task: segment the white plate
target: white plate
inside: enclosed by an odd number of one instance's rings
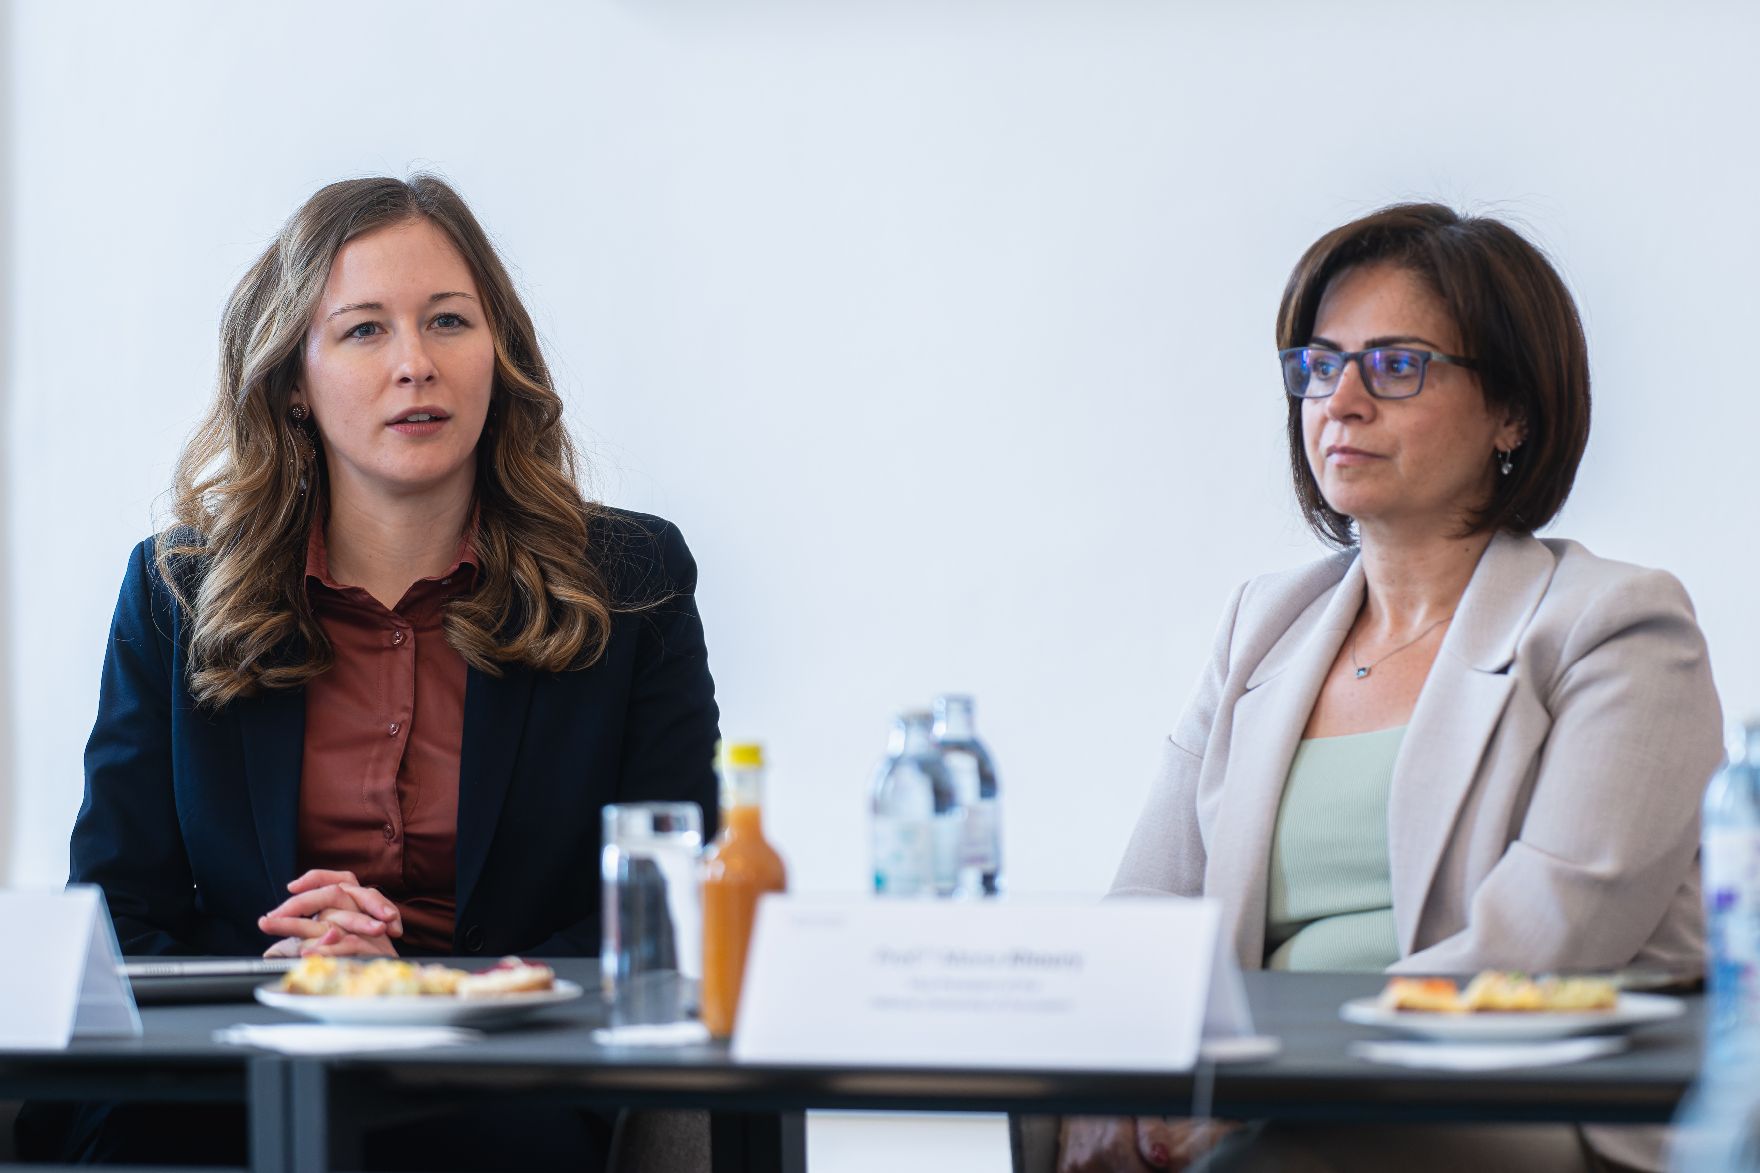
[[[565,1003],[581,997],[583,988],[572,982],[557,978],[553,990],[468,999],[449,996],[410,996],[346,997],[304,995],[285,992],[274,985],[262,985],[255,990],[256,1000],[268,1006],[335,1025],[486,1026],[512,1021],[544,1007]]]
[[[1360,998],[1345,1003],[1340,1010],[1341,1017],[1348,1022],[1386,1028],[1438,1041],[1471,1042],[1536,1041],[1623,1030],[1680,1016],[1684,1008],[1679,998],[1653,994],[1621,993],[1613,1010],[1573,1012],[1483,1012],[1454,1014],[1386,1009],[1376,998]]]

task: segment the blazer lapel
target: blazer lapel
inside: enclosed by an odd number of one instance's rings
[[[1207,855],[1205,895],[1221,900],[1225,920],[1243,968],[1258,969],[1262,963],[1270,849],[1283,787],[1307,720],[1326,676],[1362,604],[1365,586],[1360,558],[1350,562],[1337,586],[1288,619],[1287,630],[1248,678],[1245,694],[1235,703],[1227,769],[1213,842],[1217,845]]]
[[[1412,953],[1427,897],[1450,841],[1462,806],[1478,776],[1480,764],[1515,686],[1511,668],[1518,642],[1548,586],[1555,563],[1549,550],[1535,538],[1501,533],[1494,537],[1477,566],[1415,707],[1395,763],[1388,813],[1389,864],[1396,926],[1402,955]]]
[[[481,876],[518,755],[531,699],[534,674],[522,665],[508,665],[499,679],[470,668],[468,673],[460,766],[457,845],[456,906],[462,915]]]
[[[274,904],[285,897],[285,885],[295,878],[299,796],[302,769],[305,716],[305,689],[273,689],[236,702],[244,769],[256,834]]]

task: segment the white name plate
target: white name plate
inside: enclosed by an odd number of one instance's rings
[[[732,1050],[739,1061],[810,1065],[883,1065],[1131,1070],[1189,1070],[1197,1057],[1218,956],[1219,912],[1211,901],[1189,900],[955,902],[767,896],[760,906]],[[1219,1019],[1234,1021],[1237,1008],[1231,999]]]
[[[0,891],[0,938],[10,943],[13,962],[0,967],[0,1050],[63,1050],[74,1037],[135,1037],[142,1031],[131,989],[123,975],[114,930],[98,888],[76,885],[63,892]]]

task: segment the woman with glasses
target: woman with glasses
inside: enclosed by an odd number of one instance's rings
[[[1299,261],[1285,291],[1277,322],[1292,481],[1306,521],[1337,552],[1305,567],[1248,581],[1229,601],[1194,697],[1164,745],[1162,763],[1114,883],[1114,895],[1202,895],[1219,901],[1242,967],[1424,974],[1608,970],[1635,964],[1697,971],[1704,951],[1696,868],[1698,797],[1720,754],[1720,713],[1704,642],[1685,591],[1671,575],[1601,558],[1573,541],[1534,536],[1564,505],[1588,437],[1591,403],[1585,338],[1570,293],[1541,253],[1504,224],[1431,205],[1393,206],[1326,234]],[[1579,1131],[1567,1126],[1496,1128],[1242,1127],[1158,1120],[1067,1119],[1062,1128],[1059,1169],[1215,1168],[1344,1169],[1413,1167],[1529,1169],[1586,1167]],[[1632,1165],[1649,1161],[1641,1137],[1597,1137],[1597,1144]]]

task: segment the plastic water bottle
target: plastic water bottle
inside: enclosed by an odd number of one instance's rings
[[[972,697],[945,693],[934,700],[934,736],[963,812],[956,896],[962,898],[995,896],[1000,892],[1002,860],[1000,800],[996,772],[989,752],[976,735]]]
[[[887,757],[876,772],[871,799],[871,824],[875,893],[882,896],[914,897],[952,894],[957,878],[961,812],[943,761],[932,739],[930,713],[909,710],[895,717]]]
[[[1716,1040],[1742,1029],[1760,1029],[1760,719],[1753,719],[1732,729],[1727,743],[1728,761],[1710,781],[1704,800],[1702,830],[1703,895],[1707,914],[1708,946],[1709,1039]]]
[[[1667,1169],[1672,1173],[1760,1173],[1760,1029],[1749,1028],[1721,1037],[1712,1036],[1698,1082],[1685,1099],[1669,1133]]]

